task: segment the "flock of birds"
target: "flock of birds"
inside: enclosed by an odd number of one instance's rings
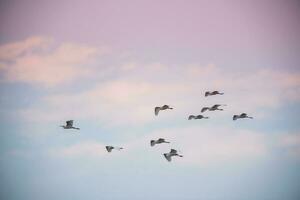
[[[174,149],[171,149],[169,153],[164,153],[163,155],[167,161],[171,162],[173,156],[183,157],[183,155],[178,154],[178,151]],[[227,106],[224,104],[216,104],[211,107],[204,107],[201,109],[201,113],[203,113],[207,111],[215,111],[217,110],[222,111],[223,109],[218,107],[225,106]],[[162,105],[164,106],[154,108],[154,113],[156,117],[158,115],[160,111],[168,110],[172,110],[173,108],[168,105]],[[158,144],[169,143],[170,143],[163,138],[159,138],[159,139],[150,141],[150,146],[153,147]],[[65,125],[60,126],[65,129],[73,129],[80,130],[80,128],[76,127],[73,126],[73,120],[68,120]],[[243,119],[246,118],[252,119],[254,118],[249,116],[245,113],[242,113],[238,115],[233,115],[233,120]],[[189,115],[188,120],[207,119],[209,119],[209,117],[201,115]],[[105,146],[106,150],[110,153],[114,150],[122,150],[123,148],[124,147],[110,146]],[[204,96],[206,97],[216,95],[222,95],[225,93],[221,93],[218,91],[213,91],[211,92],[207,91]]]

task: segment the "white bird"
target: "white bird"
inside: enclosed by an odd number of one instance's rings
[[[248,118],[253,119],[253,117],[249,117],[246,113],[243,113],[239,115],[234,115],[233,118],[233,120],[235,120],[243,118]]]
[[[216,94],[222,95],[225,93],[221,93],[218,91],[211,91],[213,92],[206,91],[205,93],[205,97],[209,96],[218,95]]]
[[[223,109],[218,108],[221,106],[227,106],[224,104],[220,105],[222,104],[215,104],[214,106],[210,107],[203,107],[201,110],[201,112],[204,112],[208,110],[211,111],[219,110],[222,111]]]
[[[66,125],[59,126],[62,127],[65,129],[73,129],[80,130],[80,128],[73,127],[73,120],[68,120],[67,122],[66,120]]]
[[[165,153],[163,154],[164,156],[167,160],[167,161],[171,162],[172,159],[171,158],[172,156],[176,156],[183,157],[183,155],[179,155],[177,152],[177,150],[173,149],[171,149],[169,153]]]
[[[154,111],[156,116],[158,115],[159,111],[163,110],[172,109],[174,108],[172,108],[168,105],[164,105],[161,107],[155,107]]]
[[[105,146],[106,150],[110,153],[113,149],[120,150],[124,148],[120,147],[108,146]]]
[[[159,140],[152,140],[150,141],[150,145],[153,146],[157,144],[166,143],[171,143],[169,142],[168,142],[164,139],[162,138],[157,139]]]
[[[204,117],[203,115],[199,115],[195,116],[196,115],[190,115],[188,118],[188,120],[195,119],[207,119],[210,117]]]

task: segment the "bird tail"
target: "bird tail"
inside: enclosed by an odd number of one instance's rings
[[[79,128],[75,128],[73,129],[80,130],[80,128]]]
[[[253,119],[253,117],[249,117],[247,118]]]
[[[202,117],[205,119],[209,119],[209,117]]]
[[[223,95],[225,93],[220,93],[218,94]]]

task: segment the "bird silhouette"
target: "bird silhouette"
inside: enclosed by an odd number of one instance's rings
[[[108,146],[105,146],[106,150],[110,153],[113,149],[120,150],[124,148],[120,147]]]
[[[206,91],[205,93],[205,97],[216,95],[222,95],[225,93],[220,93],[219,91],[215,91],[209,92],[211,91]]]
[[[173,149],[171,149],[169,153],[165,153],[163,154],[167,161],[171,162],[172,159],[170,159],[174,156],[183,157],[183,155],[179,155],[177,152],[177,150]]]
[[[227,106],[224,104],[216,104],[211,107],[203,107],[201,110],[201,112],[204,112],[208,110],[211,111],[219,110],[222,111],[223,109],[218,108],[221,106]]]
[[[169,142],[168,142],[164,139],[162,138],[157,139],[159,140],[152,140],[150,141],[150,145],[153,146],[157,144],[166,143],[171,143]]]
[[[59,126],[62,127],[65,129],[73,129],[80,130],[80,128],[73,127],[73,120],[68,120],[67,122],[66,120],[66,125]]]
[[[154,112],[156,116],[158,115],[159,111],[163,110],[172,109],[174,108],[172,108],[168,105],[164,105],[160,107],[155,107]]]
[[[197,116],[193,115],[190,115],[188,118],[188,120],[195,119],[207,119],[210,117],[205,117],[202,115],[195,115]]]
[[[244,118],[248,118],[253,119],[253,117],[249,117],[246,113],[243,113],[239,115],[234,115],[233,118],[233,120],[241,119]]]

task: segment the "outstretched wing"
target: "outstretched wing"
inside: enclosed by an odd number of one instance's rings
[[[201,110],[201,112],[204,112],[210,108],[206,107],[203,107]]]
[[[111,152],[113,148],[112,146],[107,146],[105,147],[108,152]]]
[[[161,142],[165,142],[165,139],[161,138],[160,139],[159,137],[158,142],[163,143]]]
[[[173,149],[171,149],[170,154],[177,154],[177,150]]]
[[[66,120],[66,124],[68,127],[72,127],[73,125],[73,120],[68,120],[67,122]]]
[[[160,107],[155,107],[154,112],[155,110],[155,115],[157,116],[160,110]]]
[[[155,141],[156,140],[151,140],[150,143],[151,146],[154,146],[156,144]]]
[[[221,105],[218,104],[216,104],[210,108],[215,109],[219,109],[217,108]]]
[[[167,161],[171,162],[171,158],[170,154],[165,153],[164,155],[163,153],[164,157],[168,160]]]
[[[208,91],[206,92],[205,93],[205,97],[209,96],[210,94],[210,92]]]
[[[188,118],[188,120],[195,119],[195,116],[194,115],[190,115]]]
[[[243,113],[239,116],[242,117],[246,117],[248,115],[245,113]]]

